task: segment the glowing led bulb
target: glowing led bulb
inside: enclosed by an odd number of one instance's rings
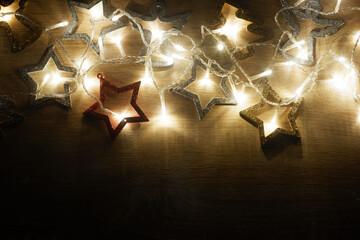
[[[219,43],[217,47],[219,51],[222,51],[224,49],[224,45],[221,43]]]
[[[337,60],[343,64],[347,69],[351,69],[349,68],[351,67],[346,58],[342,57],[339,57]]]
[[[264,129],[265,133],[266,136],[270,134],[275,131],[278,127],[277,122],[277,112],[276,112],[270,123],[265,123]]]
[[[7,22],[11,19],[11,15],[9,14],[5,15],[4,15],[0,17],[0,21],[3,21]]]
[[[120,15],[116,15],[114,16],[113,16],[111,20],[114,22],[118,21],[120,19]]]
[[[246,101],[247,97],[245,93],[241,92],[238,92],[235,96],[235,97],[237,101],[237,103],[240,103]]]
[[[182,52],[186,51],[186,49],[179,45],[175,44],[173,45],[174,47],[177,51],[182,51]]]
[[[264,72],[250,77],[250,81],[254,81],[254,80],[264,77],[269,76],[274,72],[270,69],[268,70],[267,70]]]
[[[141,82],[147,85],[151,83],[152,81],[151,77],[150,77],[148,68],[146,66],[145,70],[145,74],[143,78],[142,77]]]
[[[161,57],[168,63],[166,64],[172,65],[174,62],[173,58],[168,56],[164,55],[161,54]]]
[[[125,117],[126,119],[126,112],[124,112],[120,114],[116,113],[113,113],[114,116],[117,120],[122,121],[124,121],[122,120],[126,121]]]
[[[208,86],[212,85],[212,82],[209,77],[209,70],[207,70],[203,79],[201,79],[200,84],[203,86]]]
[[[307,60],[307,51],[303,49],[299,50],[299,53],[297,54],[297,58],[305,60],[306,58]]]
[[[92,7],[89,11],[91,16],[93,20],[96,20],[102,17],[103,17],[103,4],[101,0],[99,3]]]
[[[89,70],[90,69],[92,65],[91,61],[88,58],[83,61],[82,59],[77,60],[76,62],[78,65],[80,69],[80,73],[82,74]]]
[[[163,35],[163,31],[156,27],[154,27],[151,32],[152,34],[152,41],[160,40],[161,42]]]

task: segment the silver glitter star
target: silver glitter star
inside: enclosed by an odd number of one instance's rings
[[[72,73],[71,78],[75,78],[77,71],[76,69],[71,67],[63,66],[57,56],[54,50],[55,45],[50,44],[41,60],[38,65],[33,66],[17,70],[17,74],[23,79],[30,85],[31,96],[30,101],[30,106],[38,106],[43,104],[50,100],[52,100],[66,107],[71,108],[70,90],[71,81],[66,81],[64,84],[64,93],[65,97],[61,98],[54,94],[49,94],[37,99],[36,95],[39,93],[39,86],[36,82],[28,73],[39,71],[43,70],[46,66],[50,59],[51,58],[56,65],[57,69],[61,71],[66,72]]]
[[[294,8],[295,9],[286,10],[283,12],[284,20],[289,26],[292,30],[292,36],[296,39],[300,33],[301,29],[299,24],[295,20],[294,15],[297,19],[304,20],[310,19],[314,24],[319,26],[326,27],[321,29],[316,28],[311,31],[308,37],[307,46],[307,54],[306,59],[299,58],[289,54],[283,51],[280,51],[280,54],[287,59],[297,63],[298,64],[308,66],[313,66],[315,61],[315,54],[314,49],[317,38],[323,38],[331,35],[338,31],[338,30],[344,23],[344,19],[327,19],[322,17],[317,13],[313,11],[309,10],[302,10]],[[311,8],[319,11],[323,10],[319,0],[309,0],[306,5],[307,8]],[[293,44],[294,44],[289,38],[281,47],[285,49]],[[282,7],[290,7],[291,5],[285,0],[280,0]]]
[[[197,80],[197,67],[200,67],[205,70],[206,67],[198,60],[195,60],[193,67],[192,66],[191,78],[181,84],[175,88],[170,89],[170,93],[176,93],[193,100],[200,119],[201,121],[205,117],[207,113],[211,110],[214,105],[225,105],[232,104],[236,106],[237,102],[231,90],[228,88],[227,84],[229,80],[227,77],[222,78],[220,86],[224,93],[226,97],[222,97],[212,98],[205,108],[202,107],[200,97],[196,94],[185,89],[188,86],[193,83]]]
[[[154,21],[158,19],[160,22],[167,23],[176,23],[171,27],[180,30],[181,30],[187,22],[187,21],[191,14],[191,11],[186,11],[186,12],[173,15],[169,16],[166,15],[166,5],[164,1],[160,0],[155,0],[150,7],[150,16],[137,11],[133,10],[128,7],[125,8],[125,11],[129,13],[130,15],[143,21],[150,22]],[[153,67],[168,67],[174,64],[168,61],[153,61]],[[169,47],[168,46],[169,44],[167,40],[165,40],[161,47],[167,57],[171,56],[170,55]],[[153,33],[149,30],[145,29],[144,32],[146,41],[150,44]],[[148,50],[144,44],[143,48],[139,56],[144,56]],[[133,26],[136,30],[138,28],[133,22]]]
[[[99,55],[100,53],[100,48],[99,43],[95,43],[94,41],[89,41],[91,40],[90,36],[86,33],[74,33],[78,25],[79,21],[75,8],[79,8],[90,9],[101,2],[102,2],[103,6],[103,16],[109,20],[113,25],[112,27],[104,29],[101,32],[99,38],[105,38],[106,35],[114,31],[126,26],[119,18],[115,21],[111,20],[111,15],[114,9],[110,5],[108,0],[94,0],[90,3],[87,4],[71,0],[67,0],[72,17],[72,21],[69,25],[62,37],[62,39],[78,40],[82,40],[86,41],[93,50]]]
[[[34,20],[29,21],[30,18],[28,16],[24,17],[23,15],[14,15],[17,20],[21,23],[27,28],[32,31],[32,35],[25,42],[21,43],[20,44],[18,40],[16,40],[13,32],[9,24],[5,21],[0,21],[0,29],[3,28],[10,44],[10,50],[14,53],[18,52],[29,46],[33,43],[40,37],[42,33],[42,29],[40,25],[34,24]],[[19,3],[19,7],[16,11],[17,14],[23,14],[27,0],[20,0]]]
[[[0,99],[0,115],[5,117],[9,120],[5,120],[4,122],[0,123],[0,140],[4,139],[3,138],[2,132],[1,130],[5,128],[13,126],[20,123],[24,120],[24,117],[20,115],[13,112],[9,111],[9,109],[14,107],[15,106],[14,102],[11,101],[6,99]]]

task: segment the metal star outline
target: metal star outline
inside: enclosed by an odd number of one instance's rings
[[[114,140],[124,127],[128,123],[144,122],[148,122],[149,120],[147,117],[137,104],[136,102],[138,95],[139,90],[141,83],[141,81],[136,82],[126,86],[118,87],[112,84],[108,81],[104,79],[103,75],[100,72],[97,76],[100,81],[100,100],[103,105],[105,101],[106,89],[111,90],[118,94],[121,94],[132,90],[133,91],[130,103],[134,110],[140,115],[136,117],[127,117],[121,120],[121,122],[114,128],[111,123],[109,116],[107,115],[95,112],[96,109],[100,106],[99,101],[95,103],[86,110],[83,114],[85,116],[89,116],[104,121],[105,123],[111,138]]]
[[[32,31],[33,33],[30,37],[29,39],[22,43],[19,43],[17,39],[16,41],[13,31],[11,29],[9,24],[5,21],[0,21],[0,29],[4,29],[4,30],[9,42],[11,52],[15,53],[20,51],[31,45],[33,43],[40,37],[42,33],[42,28],[32,22],[35,20],[28,21],[29,17],[25,17],[20,15],[14,14],[15,18],[26,27]],[[27,0],[20,0],[19,3],[19,7],[17,11],[16,9],[16,13],[21,14],[23,14]]]
[[[44,104],[50,100],[52,100],[66,107],[71,108],[70,87],[72,81],[66,81],[64,84],[64,92],[65,98],[55,97],[51,95],[47,95],[43,97],[37,99],[36,96],[38,89],[39,85],[37,83],[28,73],[33,72],[39,71],[43,70],[51,58],[54,62],[58,70],[66,72],[72,73],[71,79],[75,77],[78,71],[74,68],[62,65],[54,50],[55,47],[54,44],[50,44],[46,50],[41,60],[37,65],[21,69],[19,69],[16,71],[19,77],[25,80],[30,86],[30,90],[32,94],[30,98],[30,106],[36,107]]]
[[[240,4],[235,1],[227,0],[223,0],[219,5],[217,10],[211,27],[215,30],[220,28],[224,26],[226,22],[226,18],[223,16],[222,11],[226,3],[238,9],[236,13],[236,17],[247,21],[251,23],[247,27],[248,32],[249,32],[257,35],[261,37],[249,43],[250,44],[259,43],[268,41],[273,38],[273,33],[271,29],[264,27],[264,21],[251,13],[250,11],[240,6]],[[237,59],[242,60],[254,56],[255,54],[254,50],[252,46],[247,46],[247,53],[239,52],[237,54]]]
[[[300,33],[301,29],[299,24],[295,20],[293,16],[295,16],[297,19],[304,20],[310,19],[313,23],[319,26],[326,27],[321,29],[316,28],[311,31],[308,37],[307,46],[307,58],[303,59],[299,58],[280,50],[280,54],[285,58],[294,62],[301,65],[309,66],[313,66],[315,62],[315,52],[314,50],[317,38],[323,38],[331,35],[338,31],[338,30],[344,23],[344,19],[329,19],[321,17],[319,14],[310,10],[301,11],[301,10],[295,8],[293,9],[283,11],[284,20],[289,26],[292,30],[292,36],[296,39]],[[319,11],[322,11],[322,7],[319,0],[309,0],[306,5],[307,8],[312,8]],[[281,46],[282,50],[288,47],[294,43],[289,39]],[[291,5],[285,0],[280,0],[282,7],[290,7]]]
[[[114,26],[104,29],[100,32],[99,38],[105,38],[106,35],[114,31],[127,26],[120,20],[114,21],[110,18],[114,8],[110,5],[108,0],[94,0],[91,2],[86,4],[86,3],[77,2],[73,0],[67,0],[70,11],[71,12],[72,20],[62,37],[62,39],[77,40],[84,40],[94,50],[96,54],[100,55],[100,48],[99,43],[95,43],[94,41],[89,41],[91,40],[90,36],[86,33],[75,33],[77,27],[79,22],[79,19],[75,9],[76,7],[86,9],[90,9],[102,1],[103,7],[103,16],[113,23]]]
[[[268,143],[272,141],[280,135],[285,135],[296,138],[301,138],[299,130],[296,124],[296,120],[298,111],[304,102],[304,98],[299,98],[297,102],[293,103],[290,111],[287,118],[290,125],[290,130],[278,128],[271,133],[269,135],[265,136],[264,122],[253,114],[256,111],[258,111],[264,108],[267,103],[263,100],[259,103],[247,109],[240,112],[240,116],[254,126],[259,130],[260,139],[262,148],[268,144]],[[273,98],[275,102],[281,103],[282,99],[272,88],[266,81],[263,92],[263,96],[268,99],[269,98]]]
[[[226,77],[222,78],[220,85],[221,88],[226,97],[222,97],[212,98],[205,108],[202,107],[200,97],[196,94],[185,89],[187,87],[191,84],[197,80],[197,67],[200,67],[205,70],[205,66],[198,60],[196,59],[192,68],[191,77],[186,81],[174,88],[170,89],[170,93],[176,93],[185,97],[193,100],[195,106],[200,120],[204,118],[212,108],[215,105],[236,105],[237,101],[232,92],[227,85],[229,79]]]
[[[158,19],[164,23],[172,23],[177,22],[172,28],[179,30],[181,30],[187,22],[192,12],[193,11],[188,11],[181,13],[169,16],[166,15],[166,5],[164,1],[160,0],[155,0],[150,7],[150,15],[145,14],[134,10],[128,7],[125,8],[125,11],[134,17],[142,20],[143,21],[150,22],[154,21]],[[153,61],[153,67],[168,67],[174,64],[167,61]],[[143,28],[146,41],[150,44],[152,37],[152,32]],[[168,45],[168,41],[164,41],[161,47],[165,53],[168,57],[170,54]],[[143,56],[147,53],[147,48],[144,44],[139,56]],[[132,22],[133,27],[137,30],[137,26]]]
[[[8,127],[16,125],[20,123],[24,120],[24,117],[20,115],[10,111],[8,110],[16,105],[12,101],[4,99],[0,99],[0,115],[4,116],[9,119],[4,122],[0,123],[0,140],[4,139],[3,138],[2,132],[1,130]]]

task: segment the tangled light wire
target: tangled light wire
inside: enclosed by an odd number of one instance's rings
[[[360,7],[351,7],[340,9],[341,0],[338,0],[334,11],[330,12],[325,12],[304,6],[299,5],[306,0],[299,0],[293,5],[280,9],[276,14],[274,18],[276,24],[282,33],[278,40],[276,45],[269,43],[252,43],[244,45],[239,45],[235,41],[235,46],[231,51],[227,44],[214,31],[203,25],[201,27],[201,39],[198,44],[189,36],[174,28],[163,32],[162,36],[154,41],[146,41],[145,34],[142,26],[137,19],[125,11],[120,9],[115,10],[109,19],[91,20],[91,33],[90,40],[87,44],[86,48],[78,59],[71,58],[62,41],[54,36],[51,32],[51,30],[67,26],[69,22],[62,22],[49,27],[46,27],[19,13],[13,12],[0,13],[0,18],[11,14],[21,16],[33,24],[39,27],[60,46],[65,56],[73,65],[77,71],[76,77],[71,80],[75,83],[75,87],[70,91],[70,95],[77,91],[80,84],[86,93],[97,101],[101,109],[108,114],[115,115],[111,110],[105,108],[98,97],[91,93],[85,83],[88,74],[93,68],[102,64],[145,64],[145,78],[150,79],[158,92],[161,101],[162,113],[166,115],[166,109],[164,92],[177,85],[186,75],[191,69],[195,60],[199,61],[207,68],[207,73],[211,73],[221,78],[227,77],[234,95],[240,94],[248,86],[260,96],[262,100],[268,104],[276,107],[276,114],[281,106],[286,106],[295,102],[306,93],[310,92],[317,83],[327,81],[318,79],[319,73],[333,63],[339,63],[349,70],[352,76],[355,80],[355,87],[353,93],[353,97],[360,112],[360,98],[358,78],[360,76],[354,62],[355,54],[360,38],[360,34],[344,34],[340,35],[331,42],[329,51],[320,56],[311,72],[295,62],[290,63],[303,71],[307,76],[296,92],[294,96],[283,100],[279,102],[273,102],[263,95],[260,84],[255,84],[255,81],[268,76],[272,74],[272,67],[278,65],[275,62],[276,56],[280,53],[292,49],[292,47],[284,49],[280,45],[287,36],[296,48],[301,45],[286,28],[281,25],[279,21],[279,15],[285,11],[294,9],[312,12],[324,16],[330,16],[347,11],[360,11]],[[93,40],[95,35],[95,24],[102,22],[111,22],[111,19],[120,19],[124,17],[128,18],[130,22],[134,24],[139,32],[142,42],[147,50],[145,56],[129,56],[121,49],[121,56],[108,59],[104,58],[104,52],[103,39],[99,38],[100,53],[99,58],[90,56],[86,56],[90,48],[90,44]],[[167,61],[173,62],[176,59],[183,59],[191,61],[180,76],[165,87],[159,87],[154,71],[154,67],[152,61],[153,56],[160,53],[161,47],[166,40],[172,45],[172,49],[176,51],[171,56],[167,56],[160,54]],[[236,54],[249,47],[258,47],[260,46],[270,47],[274,49],[274,53],[268,66],[265,71],[253,76],[249,75],[242,66],[240,61],[236,59]],[[235,68],[228,70],[215,60],[208,56],[201,48],[205,40],[209,35],[225,48],[223,50],[231,60]],[[340,39],[352,35],[356,35],[356,41],[352,50],[350,59],[335,54],[332,50],[334,43]],[[8,95],[1,95],[2,99],[24,94],[57,97],[64,97],[64,94],[54,94],[28,93],[19,92]],[[175,43],[172,39],[173,37],[182,38],[191,42],[191,47],[187,49]],[[91,60],[92,64],[84,70],[84,65],[87,60]],[[333,58],[322,65],[323,59],[328,56]],[[236,85],[244,84],[241,90],[237,90]],[[244,78],[236,74],[236,70],[240,71]]]

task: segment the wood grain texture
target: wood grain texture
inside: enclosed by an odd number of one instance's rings
[[[72,95],[73,108],[67,111],[55,105],[50,105],[34,110],[23,108],[26,97],[14,99],[20,107],[18,111],[24,114],[26,121],[19,126],[4,131],[5,140],[0,143],[0,233],[1,239],[261,239],[360,239],[360,125],[357,121],[357,113],[351,95],[347,96],[326,85],[317,85],[313,91],[305,96],[305,103],[297,119],[302,138],[300,142],[282,145],[265,151],[261,150],[258,130],[239,117],[239,111],[259,102],[259,98],[248,89],[249,99],[241,106],[217,106],[200,122],[192,102],[176,95],[166,94],[167,108],[174,121],[171,127],[161,126],[156,119],[160,113],[160,103],[156,91],[150,86],[141,86],[137,103],[149,118],[150,122],[126,126],[115,141],[111,140],[103,123],[83,118],[82,113],[95,101],[80,90]],[[4,34],[0,33],[1,64],[0,93],[27,91],[27,86],[15,74],[15,69],[35,64],[39,61],[50,40],[44,35],[34,44],[20,53],[11,54]],[[209,26],[218,5],[217,1],[168,1],[169,14],[192,9],[193,13],[183,31],[199,41],[201,24]],[[30,0],[25,13],[50,26],[71,17],[65,0]],[[108,80],[119,86],[138,81],[143,75],[143,66],[130,65],[124,66],[99,66],[90,73],[103,72]],[[305,75],[297,71],[278,68],[269,80],[276,90],[285,95],[296,90]],[[267,27],[274,29],[275,37],[279,36],[273,18],[280,5],[277,0],[242,1],[249,10],[264,19]],[[254,57],[243,62],[250,73],[258,73],[270,60],[272,48],[256,48]],[[342,14],[346,23],[339,33],[359,31],[359,14]],[[156,72],[164,84],[175,78],[185,66],[178,62],[173,68]],[[69,41],[65,44],[76,58],[84,45],[78,41]],[[328,44],[338,33],[331,37],[319,40],[317,44],[317,56],[328,49]],[[348,40],[336,45],[336,50],[348,55],[343,49],[352,43]],[[110,0],[114,6],[124,9],[129,1]],[[322,1],[326,11],[336,6],[336,1]],[[344,1],[344,7],[358,5],[358,1]],[[64,29],[58,29],[53,33],[60,38]],[[148,7],[151,1],[135,1]],[[19,34],[26,36],[25,30],[18,29]],[[66,65],[65,57],[60,54],[60,60]]]

